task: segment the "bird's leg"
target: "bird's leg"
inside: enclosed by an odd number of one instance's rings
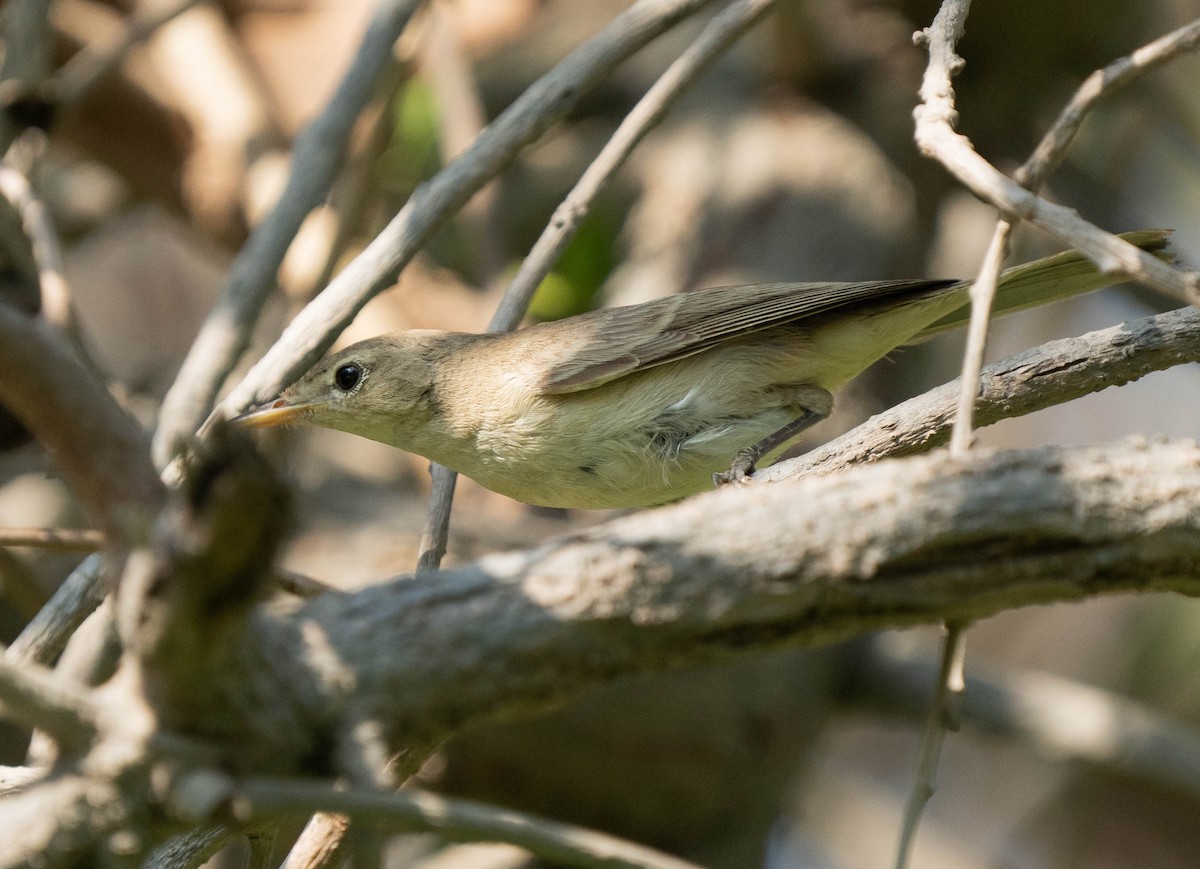
[[[732,483],[742,483],[753,474],[758,460],[805,430],[827,418],[832,411],[832,396],[828,391],[815,387],[801,387],[798,403],[804,408],[803,413],[796,419],[747,448],[742,449],[735,455],[729,470],[713,474],[714,484],[718,487]]]

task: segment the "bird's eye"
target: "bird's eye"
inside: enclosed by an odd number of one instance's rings
[[[337,388],[345,392],[350,392],[360,383],[363,373],[362,367],[356,363],[351,363],[340,366],[335,372],[334,379]]]

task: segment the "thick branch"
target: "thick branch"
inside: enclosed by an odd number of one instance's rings
[[[723,658],[736,650],[828,642],[872,630],[949,619],[975,619],[1007,608],[1124,590],[1167,589],[1200,591],[1200,448],[1194,444],[1134,442],[1104,447],[984,454],[952,462],[943,454],[864,466],[834,477],[818,477],[748,490],[728,489],[601,526],[528,552],[491,556],[471,567],[370,588],[354,595],[323,596],[287,616],[263,613],[212,677],[224,680],[218,701],[189,711],[194,727],[229,726],[231,702],[244,722],[263,718],[260,733],[242,744],[246,755],[264,758],[279,772],[292,770],[318,744],[332,744],[350,721],[372,719],[389,723],[388,739],[396,750],[432,745],[458,728],[493,715],[531,710],[611,676]],[[404,757],[401,773],[421,761],[420,749]],[[269,707],[253,711],[256,698],[270,698]]]

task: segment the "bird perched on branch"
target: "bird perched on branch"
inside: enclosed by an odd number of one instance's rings
[[[467,475],[490,489],[535,505],[587,508],[633,507],[661,503],[752,473],[755,462],[776,454],[802,430],[830,415],[834,391],[892,350],[967,322],[969,281],[901,280],[854,283],[772,283],[698,290],[627,307],[600,310],[507,333],[467,334],[420,330],[395,333],[360,342],[321,362],[273,401],[234,420],[252,428],[295,422],[342,430],[416,453]],[[998,284],[995,311],[1005,313],[1100,288],[1114,281],[1075,251],[1005,270]],[[1150,252],[1164,250],[1168,231],[1143,230],[1123,237]]]

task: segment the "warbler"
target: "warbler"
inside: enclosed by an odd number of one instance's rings
[[[967,320],[969,280],[887,280],[855,283],[766,283],[686,292],[637,305],[599,310],[506,333],[470,334],[424,330],[404,331],[359,342],[320,362],[274,401],[235,418],[249,428],[298,422],[345,431],[416,453],[467,475],[492,490],[535,505],[578,508],[634,507],[663,503],[753,472],[755,463],[778,454],[800,431],[830,415],[834,391],[895,348],[963,324]],[[1006,270],[1000,277],[994,310],[1005,313],[1099,288],[1115,281],[1076,252],[1067,252]],[[1126,240],[1155,253],[1166,247],[1168,231],[1146,230],[1124,235]]]

